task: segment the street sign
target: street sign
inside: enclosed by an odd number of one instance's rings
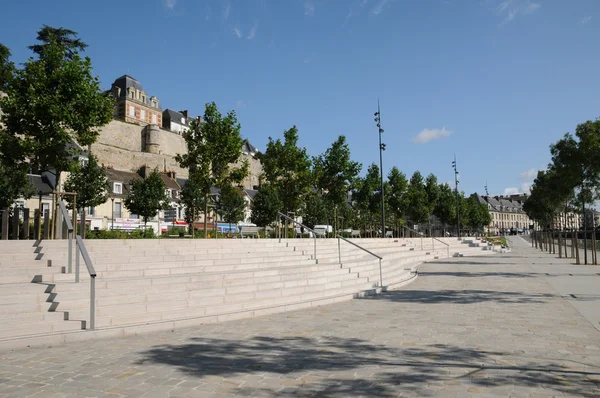
[[[164,210],[164,220],[167,222],[172,222],[176,220],[177,218],[177,209],[175,208],[172,208]]]

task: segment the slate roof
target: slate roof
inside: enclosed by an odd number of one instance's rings
[[[172,122],[189,127],[190,123],[194,118],[195,117],[185,117],[183,113],[170,109],[166,109],[163,113],[163,122],[167,121]],[[181,119],[184,119],[184,123],[181,122]]]
[[[254,155],[258,152],[257,148],[250,144],[248,140],[244,140],[244,142],[242,148],[242,152],[253,156]]]
[[[46,176],[36,175],[32,174],[28,174],[28,178],[30,182],[33,187],[34,192],[38,195],[46,196],[52,193],[53,188],[50,182]]]
[[[258,192],[258,190],[248,189],[244,189],[245,193],[247,194],[251,201],[253,201],[255,197]]]
[[[117,87],[121,88],[119,98],[126,99],[128,94],[127,90],[129,87],[133,87],[138,90],[145,92],[140,82],[134,78],[126,74],[118,78],[113,82],[112,87]],[[145,102],[140,99],[134,99],[134,101],[140,102],[150,107],[152,107],[151,96],[146,95]],[[159,101],[157,101],[158,109],[162,109]]]
[[[165,173],[161,173],[162,178],[167,188],[170,189],[179,191],[181,188],[177,181]]]
[[[142,178],[139,174],[132,172],[123,171],[105,168],[105,172],[110,185],[110,193],[115,197],[126,197],[129,193],[129,183],[133,180],[141,180]],[[119,182],[123,184],[122,189],[122,194],[113,194],[113,182]]]

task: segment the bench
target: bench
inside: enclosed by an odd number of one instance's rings
[[[251,237],[249,236],[255,237],[259,237],[259,228],[261,227],[255,226],[242,226],[240,229],[240,236],[243,237]]]
[[[361,238],[360,230],[352,230],[351,233],[351,238]]]

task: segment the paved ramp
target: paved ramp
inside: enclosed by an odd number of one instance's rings
[[[418,280],[401,289],[374,297],[311,309],[219,324],[200,326],[193,329],[105,341],[89,341],[52,348],[23,350],[0,355],[0,396],[63,396],[228,397],[233,396],[294,397],[377,397],[491,397],[600,396],[600,338],[593,309],[582,308],[579,297],[587,297],[592,303],[596,278],[586,269],[569,265],[530,248],[524,241],[514,238],[513,252],[493,256],[467,257],[429,263],[422,266]]]

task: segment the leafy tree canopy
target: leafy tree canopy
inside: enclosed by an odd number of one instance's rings
[[[169,200],[166,191],[166,186],[159,171],[156,169],[148,176],[142,180],[136,179],[131,181],[132,189],[129,195],[124,202],[126,208],[132,213],[138,215],[143,218],[145,224],[147,224],[148,220],[156,216],[159,210],[167,209],[169,205]]]

